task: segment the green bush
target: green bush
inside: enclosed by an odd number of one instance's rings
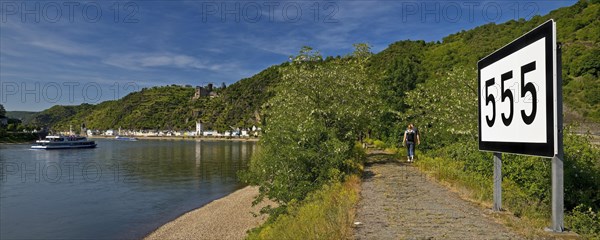
[[[380,140],[375,140],[373,143],[375,147],[375,148],[380,149],[385,149],[387,146],[388,145],[384,142]]]
[[[565,219],[566,225],[570,227],[574,231],[581,235],[587,239],[600,239],[600,212],[594,212],[591,207],[587,207],[582,204],[574,208],[570,213],[566,215]]]
[[[591,136],[583,136],[569,133],[564,136],[564,150],[565,154],[564,165],[565,183],[564,181],[565,195],[565,209],[570,210],[581,204],[592,207],[595,209],[600,209],[600,149],[596,146],[590,144]]]

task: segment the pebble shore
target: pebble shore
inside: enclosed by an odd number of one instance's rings
[[[146,240],[171,239],[245,239],[248,230],[259,226],[266,220],[267,216],[261,215],[254,217],[253,213],[258,214],[261,208],[269,204],[265,202],[253,207],[252,202],[258,194],[258,187],[251,187],[249,186],[239,190],[227,196],[212,202],[200,208],[187,213],[168,223],[162,226],[145,238]]]

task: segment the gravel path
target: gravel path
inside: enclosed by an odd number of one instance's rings
[[[522,238],[510,231],[504,226],[495,222],[490,216],[493,211],[486,209],[482,209],[474,204],[461,199],[457,194],[438,184],[429,180],[416,168],[407,163],[399,161],[392,156],[381,153],[373,153],[369,158],[365,170],[361,193],[361,199],[358,205],[355,220],[355,233],[355,239],[517,239]]]
[[[247,230],[258,226],[266,220],[267,215],[261,215],[255,218],[252,213],[258,213],[261,208],[267,204],[266,201],[254,207],[250,206],[258,192],[258,187],[246,187],[235,192],[223,198],[216,200],[201,208],[191,211],[168,223],[162,226],[145,238],[149,240],[182,239],[188,240],[195,239],[244,239],[246,235]]]

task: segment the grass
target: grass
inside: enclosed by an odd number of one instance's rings
[[[354,216],[355,207],[359,199],[360,185],[360,177],[356,175],[351,175],[347,180],[342,183],[334,183],[326,186],[310,195],[303,201],[299,203],[291,204],[288,213],[280,216],[272,222],[268,222],[259,228],[255,229],[249,233],[247,239],[348,239],[352,238],[352,223]]]

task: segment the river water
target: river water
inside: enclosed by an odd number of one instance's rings
[[[0,145],[0,239],[140,239],[163,224],[186,212],[199,207],[243,187],[237,180],[237,171],[247,168],[250,156],[256,149],[256,142],[147,140],[132,142],[118,141],[110,139],[96,141],[99,147],[92,149],[52,150],[29,150],[30,145]]]

